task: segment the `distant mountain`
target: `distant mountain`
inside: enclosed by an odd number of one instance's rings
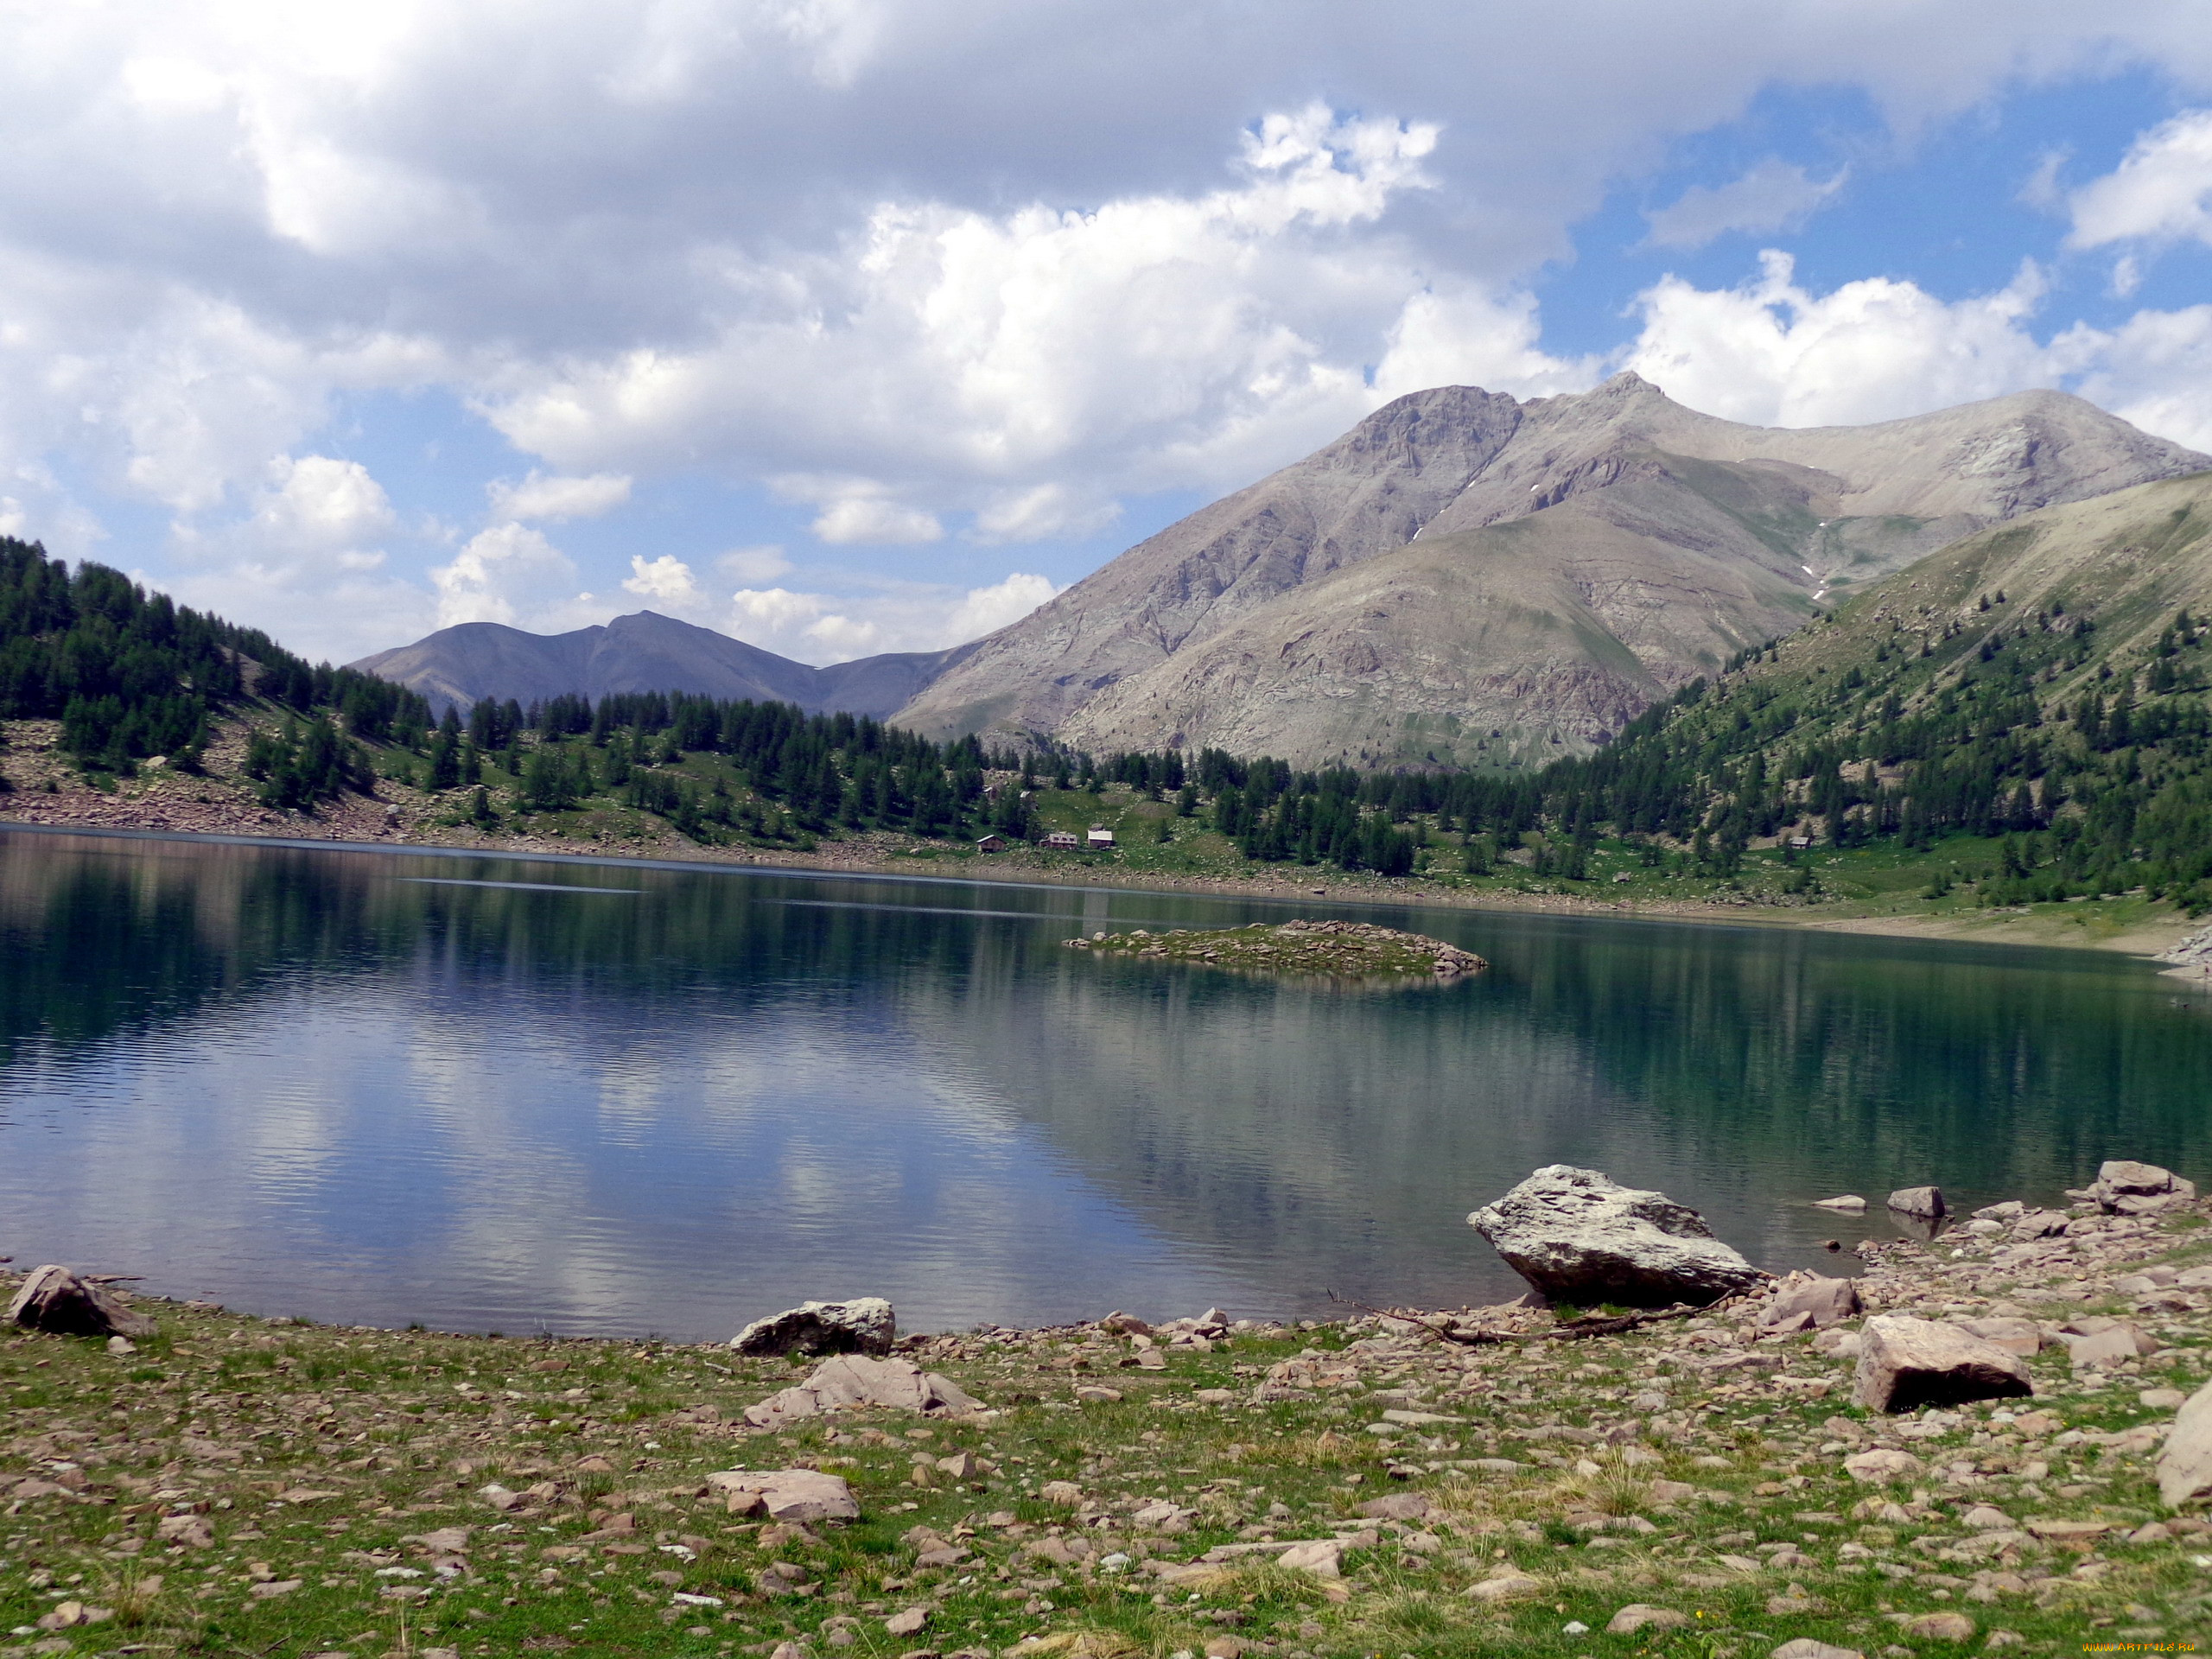
[[[421,692],[440,709],[452,703],[464,709],[485,697],[513,698],[525,704],[564,694],[582,694],[595,700],[612,693],[680,690],[727,699],[785,702],[813,712],[844,712],[881,718],[909,700],[972,647],[960,646],[941,652],[885,654],[820,668],[795,662],[708,629],[646,611],[567,633],[545,637],[494,623],[467,623],[439,631],[413,644],[366,657],[350,666]]]
[[[1527,764],[1600,744],[1643,708],[1749,645],[1802,625],[1827,601],[1998,520],[2212,466],[2212,460],[2146,435],[2077,397],[2037,391],[1872,426],[1788,430],[1744,426],[1688,410],[1632,373],[1583,394],[1529,401],[1460,386],[1400,398],[1316,454],[1179,522],[941,669],[893,718],[931,735],[1049,734],[1091,750],[1215,746],[1304,762]]]

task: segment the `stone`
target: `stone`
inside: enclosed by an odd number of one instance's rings
[[[2208,1383],[2192,1394],[2179,1409],[2155,1466],[2162,1501],[2170,1509],[2177,1509],[2212,1491],[2212,1383]]]
[[[1920,1459],[1909,1453],[1891,1448],[1877,1448],[1846,1458],[1841,1467],[1853,1480],[1864,1483],[1887,1483],[1906,1479],[1920,1472],[1923,1466]]]
[[[1953,1320],[1961,1328],[2009,1352],[2030,1357],[2039,1352],[2043,1344],[2042,1329],[2036,1322],[2024,1318],[1996,1317]]]
[[[878,1359],[859,1355],[841,1355],[824,1361],[804,1382],[746,1408],[745,1418],[754,1427],[770,1428],[830,1411],[885,1408],[927,1413],[975,1410],[982,1404],[944,1376],[924,1372],[911,1362],[901,1358]]]
[[[1486,1603],[1500,1603],[1542,1594],[1543,1583],[1516,1567],[1506,1567],[1497,1569],[1487,1578],[1471,1586],[1467,1592],[1471,1599]]]
[[[2092,1199],[2105,1214],[2151,1214],[2171,1205],[2193,1200],[2196,1194],[2194,1184],[2160,1166],[2128,1160],[2105,1161],[2088,1191]]]
[[[2139,1402],[2144,1407],[2154,1409],[2177,1409],[2185,1402],[2187,1397],[2181,1390],[2167,1388],[2155,1388],[2139,1391]]]
[[[1418,1493],[1395,1493],[1368,1501],[1357,1506],[1356,1512],[1362,1516],[1376,1519],[1416,1520],[1424,1519],[1430,1514],[1432,1507],[1428,1497]]]
[[[1335,1540],[1300,1542],[1281,1554],[1277,1559],[1279,1565],[1287,1569],[1307,1572],[1320,1579],[1335,1580],[1341,1577],[1340,1547]]]
[[[1774,1328],[1801,1319],[1798,1328],[1825,1328],[1857,1316],[1864,1308],[1856,1281],[1847,1278],[1832,1278],[1803,1273],[1793,1273],[1781,1282],[1760,1323]]]
[[[2186,1289],[2212,1289],[2212,1265],[2187,1269],[2178,1274],[2175,1281],[2177,1287]]]
[[[1059,1507],[1072,1509],[1079,1507],[1084,1499],[1081,1488],[1074,1483],[1066,1481],[1052,1481],[1046,1484],[1039,1491],[1039,1501]]]
[[[2101,1331],[2088,1334],[2066,1337],[2071,1368],[2076,1370],[2112,1366],[2136,1357],[2158,1351],[2158,1345],[2153,1338],[2133,1325],[2114,1321]]]
[[[214,1536],[212,1522],[205,1516],[194,1514],[168,1516],[156,1523],[156,1540],[162,1543],[178,1545],[187,1548],[205,1548],[213,1547]]]
[[[1603,1173],[1564,1165],[1541,1167],[1502,1198],[1469,1215],[1468,1221],[1537,1293],[1554,1302],[1658,1306],[1685,1303],[1701,1306],[1767,1282],[1770,1276],[1715,1237],[1699,1214],[1656,1192],[1623,1187]]]
[[[737,1354],[755,1357],[816,1356],[856,1353],[881,1358],[890,1353],[897,1335],[893,1305],[882,1298],[865,1297],[839,1302],[808,1301],[795,1308],[747,1325],[728,1344]]]
[[[747,1513],[763,1509],[772,1521],[789,1523],[815,1521],[851,1521],[860,1518],[861,1510],[845,1478],[817,1471],[799,1469],[760,1471],[716,1471],[707,1476],[708,1486],[728,1494],[733,1512]]]
[[[1881,1315],[1868,1319],[1861,1331],[1861,1345],[1854,1375],[1854,1402],[1868,1409],[1895,1412],[1980,1399],[2028,1396],[2032,1392],[2027,1368],[2021,1357],[1958,1326],[1900,1315]]]
[[[35,1268],[25,1279],[6,1310],[6,1322],[47,1334],[102,1338],[147,1338],[156,1333],[156,1322],[132,1311],[104,1288],[84,1281],[65,1266],[48,1264]]]
[[[1957,1643],[1970,1640],[1976,1632],[1975,1623],[1965,1615],[1955,1612],[1933,1612],[1910,1619],[1901,1628],[1905,1636],[1924,1640],[1937,1640]]]
[[[2038,1210],[2023,1215],[2012,1224],[2012,1236],[2024,1241],[2065,1236],[2071,1224],[2071,1218],[2061,1211]]]
[[[1858,1650],[1841,1648],[1809,1637],[1798,1637],[1785,1643],[1771,1650],[1769,1659],[1864,1659],[1863,1654]]]
[[[1631,1603],[1618,1610],[1605,1628],[1608,1634],[1632,1635],[1646,1629],[1669,1630],[1684,1627],[1691,1623],[1689,1617],[1675,1610],[1645,1604]]]
[[[926,1606],[913,1606],[888,1617],[883,1623],[887,1634],[895,1637],[907,1637],[918,1634],[930,1623],[931,1609]]]
[[[1891,1211],[1919,1219],[1939,1219],[1949,1213],[1942,1190],[1933,1185],[1897,1190],[1889,1195],[1885,1206]]]
[[[1823,1200],[1815,1201],[1815,1206],[1842,1212],[1856,1213],[1865,1211],[1868,1203],[1863,1197],[1846,1194]]]

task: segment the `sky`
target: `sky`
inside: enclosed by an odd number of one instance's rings
[[[1692,408],[1762,424],[1880,421],[2037,385],[2070,390],[2158,435],[2212,452],[2212,37],[2202,0],[2088,7],[2059,0],[682,0],[374,3],[0,3],[0,531],[115,567],[315,656],[343,662],[467,620],[559,632],[651,607],[811,663],[952,645],[1007,623],[1179,516],[1318,448],[1394,397],[1440,384],[1554,397],[1632,368]]]

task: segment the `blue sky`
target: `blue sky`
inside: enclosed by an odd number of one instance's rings
[[[237,3],[10,10],[15,47],[0,68],[0,523],[71,556],[93,556],[340,661],[465,620],[561,630],[649,606],[811,661],[950,644],[1007,623],[1162,524],[1323,444],[1391,396],[1449,381],[1548,397],[1633,367],[1694,408],[1769,425],[1880,420],[2033,385],[2063,385],[2165,436],[2212,451],[2212,38],[2200,5],[2147,0],[2107,16],[2040,0],[1552,4],[1077,3],[858,0],[284,7]]]

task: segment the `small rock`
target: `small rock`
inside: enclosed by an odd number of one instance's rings
[[[1864,1483],[1890,1483],[1910,1478],[1921,1471],[1923,1466],[1920,1459],[1904,1452],[1889,1448],[1877,1448],[1846,1458],[1842,1465],[1845,1471],[1853,1480]]]
[[[1953,1612],[1935,1612],[1911,1618],[1902,1626],[1903,1634],[1919,1639],[1963,1642],[1971,1639],[1977,1630],[1974,1620],[1962,1614]]]
[[[1335,1540],[1306,1541],[1295,1545],[1277,1557],[1279,1565],[1287,1569],[1307,1572],[1320,1579],[1335,1580],[1341,1577],[1340,1547]]]
[[[1861,1332],[1861,1345],[1854,1376],[1854,1402],[1867,1409],[1893,1412],[1986,1398],[2024,1396],[2032,1393],[2026,1367],[2021,1357],[1957,1326],[1897,1314],[1868,1319]]]
[[[156,1541],[179,1545],[187,1548],[206,1548],[213,1546],[214,1535],[212,1523],[207,1517],[194,1514],[168,1516],[156,1523]]]
[[[44,1333],[67,1336],[146,1338],[156,1333],[156,1322],[129,1309],[103,1287],[85,1281],[67,1267],[49,1263],[33,1269],[18,1289],[3,1316],[9,1323]]]
[[[930,1607],[918,1605],[906,1609],[887,1618],[883,1624],[887,1634],[895,1637],[908,1637],[919,1633],[930,1623],[931,1611]]]
[[[1073,1509],[1080,1506],[1084,1498],[1081,1488],[1073,1482],[1054,1481],[1045,1484],[1038,1496],[1042,1502],[1059,1507]]]
[[[861,1513],[847,1482],[840,1477],[813,1470],[783,1470],[766,1471],[718,1471],[707,1476],[708,1485],[728,1494],[732,1510],[741,1512],[763,1508],[773,1521],[788,1523],[812,1521],[848,1521],[858,1519]]]
[[[793,1309],[747,1324],[728,1345],[735,1353],[754,1357],[813,1356],[855,1353],[878,1357],[889,1355],[896,1338],[895,1313],[891,1303],[883,1298],[866,1297],[839,1302],[808,1301]]]
[[[2032,1357],[2040,1351],[2043,1342],[2042,1328],[2031,1320],[2022,1318],[1993,1318],[1964,1319],[1954,1321],[1958,1326],[2007,1351],[2024,1357]]]
[[[1940,1219],[1948,1213],[1943,1195],[1940,1188],[1932,1185],[1897,1190],[1890,1193],[1885,1206],[1891,1211],[1919,1219]]]
[[[2146,1408],[2155,1409],[2177,1409],[2185,1402],[2186,1396],[2181,1390],[2167,1388],[2155,1388],[2139,1391],[2139,1403]]]
[[[1487,1578],[1471,1586],[1467,1592],[1471,1598],[1482,1602],[1497,1603],[1523,1599],[1542,1593],[1543,1583],[1518,1568],[1509,1566],[1497,1569]]]
[[[880,1408],[921,1412],[974,1410],[982,1404],[945,1377],[925,1372],[904,1358],[873,1358],[857,1354],[838,1356],[824,1361],[802,1382],[746,1408],[745,1418],[753,1427],[770,1428],[828,1412]]]
[[[2130,1359],[2158,1351],[2158,1344],[2145,1332],[2131,1324],[2115,1321],[2097,1332],[2067,1338],[2071,1368],[2076,1370],[2112,1366]]]
[[[1714,1236],[1699,1213],[1655,1192],[1623,1187],[1601,1173],[1564,1165],[1541,1167],[1502,1198],[1469,1215],[1468,1220],[1536,1292],[1554,1301],[1662,1306],[1681,1302],[1701,1305],[1767,1281],[1770,1277]]]
[[[1681,1628],[1692,1623],[1689,1617],[1675,1610],[1645,1604],[1631,1603],[1619,1609],[1606,1625],[1607,1634],[1633,1635],[1647,1628],[1667,1630]]]
[[[1857,1282],[1850,1278],[1832,1278],[1796,1272],[1783,1281],[1760,1323],[1776,1327],[1797,1319],[1806,1323],[1799,1328],[1825,1328],[1857,1316],[1864,1310]]]
[[[1798,1637],[1785,1643],[1771,1650],[1770,1659],[1864,1659],[1863,1654],[1857,1650],[1840,1648],[1808,1637]]]
[[[1843,1212],[1862,1212],[1867,1208],[1867,1201],[1862,1196],[1846,1194],[1823,1200],[1815,1201],[1815,1206]]]

